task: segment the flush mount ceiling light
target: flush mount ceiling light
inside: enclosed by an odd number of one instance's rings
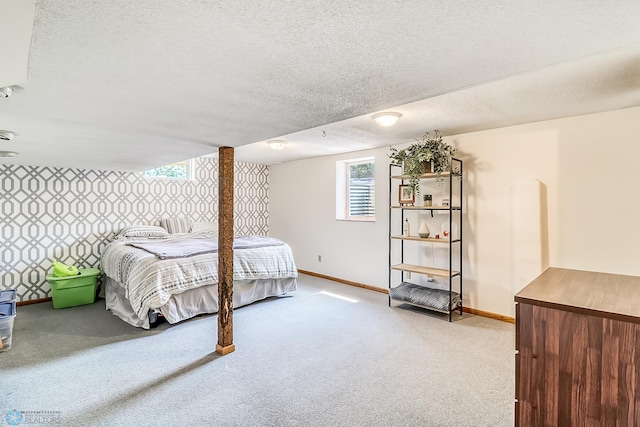
[[[0,130],[0,140],[3,140],[8,141],[12,140],[15,135],[13,132],[5,130]]]
[[[283,149],[287,142],[283,140],[270,140],[266,143],[274,150],[279,150]]]
[[[0,157],[14,157],[18,155],[18,153],[11,151],[0,151]]]
[[[389,127],[394,125],[398,121],[402,114],[395,112],[381,112],[373,115],[372,117],[376,122],[380,126],[385,127]]]
[[[0,98],[4,98],[8,97],[12,94],[13,90],[11,87],[0,87]]]

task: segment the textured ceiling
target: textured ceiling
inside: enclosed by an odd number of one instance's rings
[[[0,129],[10,129],[18,135],[10,142],[0,143],[0,149],[20,152],[17,158],[1,159],[4,163],[121,170],[140,170],[209,153],[224,145],[238,147],[238,159],[268,163],[362,149],[410,140],[427,130],[438,128],[450,134],[539,120],[640,105],[640,3],[636,1],[593,1],[585,0],[500,2],[477,0],[451,2],[374,0],[361,2],[329,1],[157,1],[37,0],[28,78],[10,98],[0,99]],[[374,112],[391,108],[404,114],[394,129],[376,129],[368,116]],[[290,142],[281,152],[269,151],[263,140],[282,137]]]

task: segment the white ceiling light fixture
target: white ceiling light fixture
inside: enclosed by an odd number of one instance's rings
[[[0,87],[0,98],[6,98],[12,95],[13,90],[12,88],[7,86],[8,87]]]
[[[393,112],[381,112],[372,115],[372,117],[376,122],[380,126],[385,127],[389,127],[394,125],[399,119],[402,115],[401,113]]]
[[[12,140],[15,135],[13,132],[5,130],[0,130],[0,140],[3,140],[8,141]]]
[[[6,158],[7,157],[14,157],[18,155],[19,153],[11,151],[0,151],[0,157]]]
[[[267,141],[268,146],[269,145],[271,149],[275,150],[279,150],[283,149],[287,142],[283,140],[271,140]]]

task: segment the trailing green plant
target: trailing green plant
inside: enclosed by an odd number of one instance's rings
[[[439,131],[435,130],[433,135],[427,132],[419,138],[415,138],[416,142],[404,149],[390,148],[391,152],[389,156],[391,160],[391,164],[403,167],[403,174],[409,176],[409,185],[414,195],[419,195],[419,188],[420,178],[424,173],[432,172],[436,174],[436,180],[441,186],[444,181],[441,173],[450,171],[451,157],[456,154],[456,149],[443,141],[442,137]],[[457,173],[453,171],[454,175]]]

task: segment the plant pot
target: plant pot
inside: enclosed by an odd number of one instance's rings
[[[434,173],[434,166],[433,162],[430,162],[426,163],[422,163],[413,169],[417,170],[418,172],[421,165],[422,167],[422,174],[427,174]],[[408,167],[406,167],[406,162],[403,162],[402,166],[403,170],[403,173],[408,174]]]

